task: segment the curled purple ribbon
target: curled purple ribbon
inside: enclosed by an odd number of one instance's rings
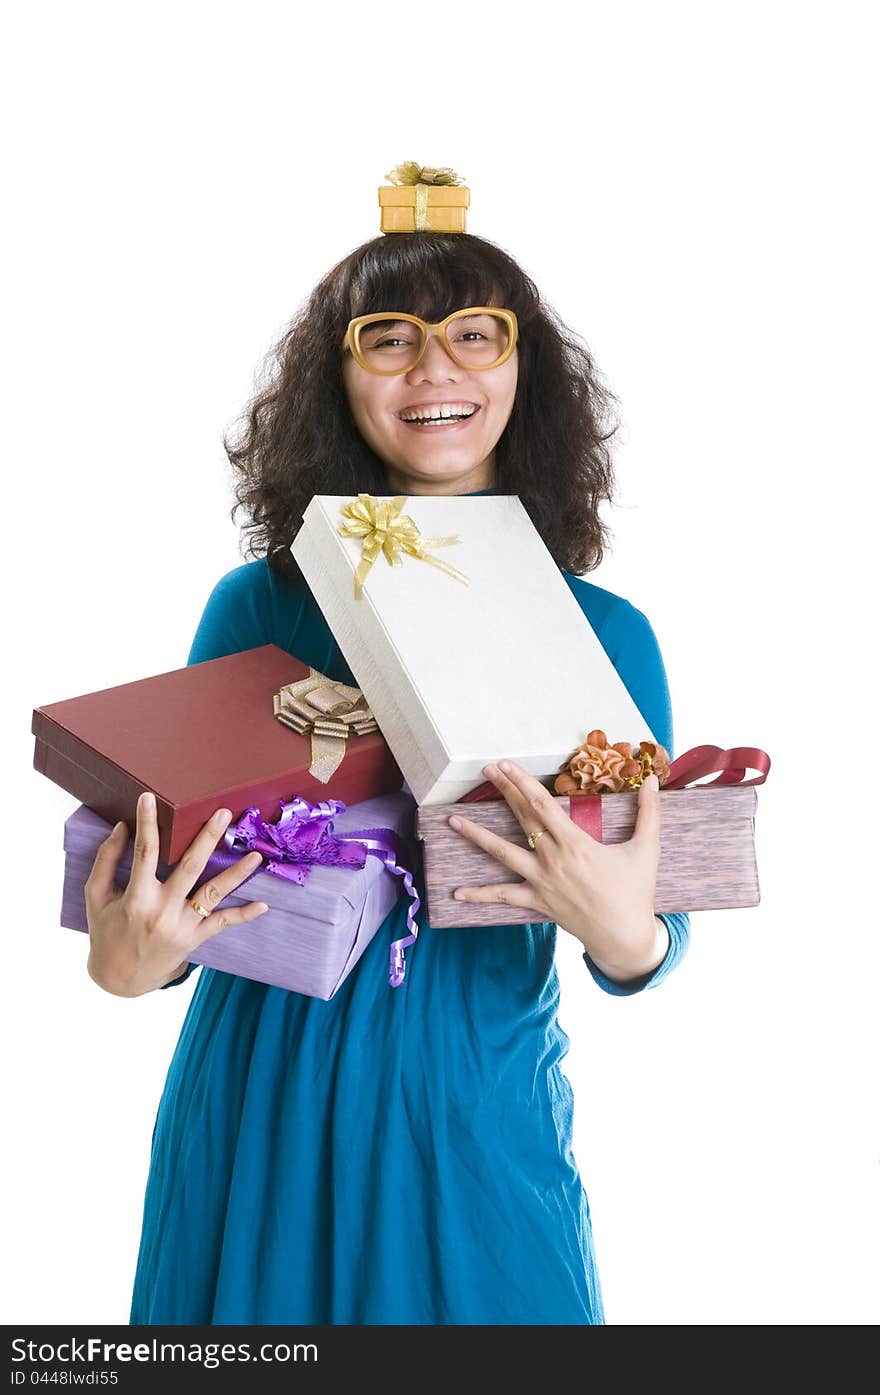
[[[312,804],[304,798],[296,796],[289,801],[281,801],[281,813],[276,823],[266,824],[257,808],[251,806],[226,831],[223,842],[231,850],[258,851],[264,856],[264,865],[257,868],[304,886],[312,865],[339,865],[363,868],[366,860],[366,847],[351,837],[344,838],[333,834],[333,817],[346,811],[342,801],[328,800]]]
[[[421,904],[411,873],[400,860],[406,846],[393,829],[379,827],[356,830],[344,836],[333,833],[333,818],[346,811],[347,806],[339,800],[326,800],[314,804],[300,796],[281,802],[281,813],[276,822],[267,825],[256,807],[249,807],[224,833],[224,846],[210,856],[195,889],[219,871],[238,862],[247,851],[258,850],[265,860],[238,885],[237,891],[260,871],[280,876],[299,885],[305,885],[312,865],[341,866],[362,869],[368,855],[379,857],[388,871],[401,878],[410,900],[407,910],[408,935],[394,940],[390,947],[389,986],[398,988],[405,980],[404,948],[415,942],[419,931],[414,917]]]
[[[390,987],[398,987],[404,982],[405,972],[404,949],[416,941],[418,928],[415,918],[421,903],[413,882],[412,873],[398,860],[402,841],[393,830],[382,828],[358,830],[350,836],[361,841],[369,853],[381,858],[387,870],[402,879],[404,887],[410,898],[407,908],[407,923],[408,935],[392,941],[390,948],[389,983]]]

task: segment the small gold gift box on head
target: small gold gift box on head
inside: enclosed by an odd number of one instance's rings
[[[469,205],[469,189],[461,184],[459,178],[451,168],[422,167],[415,162],[406,162],[396,167],[385,176],[392,181],[391,185],[380,186],[378,192],[381,215],[380,230],[384,233],[426,231],[461,233],[466,231],[466,212]]]

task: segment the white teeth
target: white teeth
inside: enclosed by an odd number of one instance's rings
[[[470,404],[462,403],[451,403],[449,404],[439,404],[435,407],[415,408],[399,413],[400,419],[406,421],[439,420],[454,417],[470,417],[477,409]]]

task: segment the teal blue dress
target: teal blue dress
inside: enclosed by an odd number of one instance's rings
[[[202,966],[174,1052],[155,1120],[130,1318],[131,1324],[603,1324],[604,1318],[588,1202],[572,1150],[573,1093],[562,1066],[570,1040],[558,1021],[559,986],[553,951],[559,931],[553,923],[433,930],[422,912],[418,940],[407,949],[404,985],[388,987],[389,941],[406,935],[406,897],[402,895],[356,967],[329,1003]],[[188,657],[191,664],[272,642],[339,681],[355,682],[306,584],[282,579],[259,559],[223,575],[210,596]],[[567,583],[656,738],[673,753],[670,701],[661,653],[645,614],[615,594],[563,572]],[[658,985],[683,957],[690,926],[686,914],[666,914],[669,952],[654,973],[621,986],[605,977],[584,952],[585,967],[604,992],[623,996]]]

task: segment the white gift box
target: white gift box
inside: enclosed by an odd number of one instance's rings
[[[612,741],[655,740],[517,496],[407,496],[403,509],[425,537],[459,536],[460,543],[425,550],[466,574],[467,586],[424,560],[404,554],[401,566],[391,566],[380,551],[356,599],[354,573],[362,558],[362,538],[341,536],[342,506],[355,502],[353,497],[320,495],[311,499],[291,550],[419,805],[453,802],[485,780],[481,770],[488,761],[509,757],[540,778],[552,776],[595,727],[604,730]]]

